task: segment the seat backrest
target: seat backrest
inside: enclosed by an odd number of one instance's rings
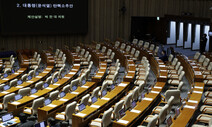
[[[175,66],[178,61],[178,58],[174,58],[173,62],[172,63],[173,66]]]
[[[103,54],[106,50],[106,48],[107,47],[103,46],[101,51]]]
[[[134,56],[136,58],[140,55],[140,51],[137,50]]]
[[[133,39],[133,42],[131,42],[135,45],[137,45],[138,39]]]
[[[107,54],[107,56],[110,56],[112,52],[112,50],[110,49],[108,49]]]
[[[132,48],[130,54],[133,55],[134,55],[134,54],[136,50],[135,48]]]
[[[132,93],[130,93],[125,97],[124,101],[125,100],[124,104],[125,110],[128,110],[130,108],[132,101]]]
[[[179,66],[180,68],[181,62],[177,62],[176,67],[175,65],[175,70],[178,70]]]
[[[56,49],[55,56],[59,56],[58,55],[60,51],[59,49]]]
[[[52,83],[56,83],[54,81],[55,78],[58,78],[58,74],[59,72],[58,71],[54,73],[52,77]]]
[[[152,51],[154,50],[155,45],[153,44],[151,44],[149,50]]]
[[[27,79],[27,74],[24,74],[21,78],[21,79],[24,83]]]
[[[180,74],[183,70],[183,66],[180,66],[177,72],[178,75],[180,75]]]
[[[85,52],[85,49],[82,49],[80,53],[81,56],[83,56]]]
[[[185,72],[183,71],[180,73],[179,80],[183,80],[182,79],[185,74]]]
[[[165,93],[165,101],[167,102],[171,96],[174,96],[174,99],[173,104],[180,104],[181,103],[180,96],[180,90],[167,90]]]
[[[155,127],[157,123],[158,117],[157,113],[156,115],[154,115],[152,119],[148,122],[147,127]]]
[[[49,94],[49,99],[50,97],[52,101],[57,99],[58,97],[59,91],[57,90],[55,91],[54,91]]]
[[[129,44],[126,48],[126,52],[129,52],[131,48],[131,46]]]
[[[76,101],[75,101],[71,103],[66,106],[65,112],[66,116],[66,120],[68,120],[72,119],[72,115],[75,111],[75,110],[77,103]]]
[[[101,44],[97,44],[96,46],[96,50],[100,50],[101,46]]]
[[[71,81],[70,88],[71,92],[72,91],[72,87],[75,85],[78,87],[80,80],[79,78],[76,79]]]
[[[112,61],[115,55],[115,53],[113,51],[110,57],[110,58]]]
[[[89,55],[87,59],[87,61],[88,63],[91,59],[91,55]]]
[[[76,51],[76,53],[79,53],[80,49],[80,46],[77,46]]]
[[[163,123],[163,122],[166,118],[168,106],[167,103],[161,110],[159,114],[159,124]]]
[[[168,58],[168,61],[171,62],[173,58],[173,55],[171,53]]]
[[[70,89],[70,85],[67,85],[63,87],[62,91],[66,92],[64,93],[69,93]]]
[[[39,81],[39,82],[35,84],[35,88],[38,90],[39,90],[43,89],[43,85],[45,83],[43,81]]]
[[[18,79],[13,79],[15,80],[10,81],[10,87],[15,87],[17,84]]]
[[[204,62],[203,63],[203,67],[209,66],[208,65],[210,61],[210,59],[209,58],[205,58]]]
[[[199,62],[203,62],[206,57],[205,55],[201,55],[198,61]]]
[[[125,43],[122,43],[120,49],[123,50],[125,49],[126,45]]]
[[[114,119],[119,119],[120,118],[119,113],[120,109],[121,110],[124,103],[124,100],[121,100],[115,104],[113,113],[114,117]]]
[[[39,75],[38,67],[37,65],[34,69],[34,74],[32,75],[36,76],[37,71]]]
[[[135,87],[134,91],[133,89],[132,99],[134,100],[138,100],[139,94],[139,87]]]
[[[117,59],[116,60],[115,66],[117,67],[119,63],[120,66],[120,62],[119,61],[121,60]]]
[[[51,84],[52,78],[52,76],[49,76],[46,80],[45,82],[49,84]]]
[[[89,50],[88,52],[87,50],[84,56],[86,58],[87,58],[89,54]]]
[[[30,70],[32,71],[29,71],[28,76],[34,77],[34,70]]]
[[[168,104],[167,113],[168,115],[170,113],[174,100],[174,96],[171,96],[168,101],[167,104]]]
[[[212,62],[210,62],[207,68],[207,70],[210,70],[208,71],[212,70]]]
[[[62,58],[63,54],[63,51],[61,49],[58,56],[58,58]]]
[[[7,109],[8,103],[9,102],[14,101],[15,97],[15,93],[10,93],[12,94],[5,95],[3,99],[3,109]]]
[[[156,46],[155,51],[153,52],[157,53],[159,50],[159,46]]]
[[[121,42],[117,41],[115,43],[115,47],[119,47],[120,43]]]
[[[109,82],[105,81],[102,83],[101,92],[104,90],[107,90],[108,83]]]
[[[23,96],[25,96],[30,95],[31,89],[30,87],[25,87],[27,88],[23,88],[18,91],[18,95],[19,94]]]
[[[194,56],[194,59],[197,60],[200,56],[200,52],[196,52]]]
[[[11,68],[5,68],[4,73],[10,74],[9,73],[11,72]]]
[[[100,90],[100,87],[96,87],[93,91],[91,97],[97,96],[96,97],[98,98],[99,97],[98,94]]]
[[[149,47],[149,42],[145,42],[144,47],[146,49],[150,48]]]
[[[179,86],[178,84],[177,90],[180,90],[180,92],[182,88],[184,83],[182,82],[184,81],[180,81]]]
[[[44,104],[44,100],[45,98],[44,97],[40,97],[40,98],[34,100],[32,106],[32,113],[33,115],[37,114],[37,110],[38,108],[43,106]]]
[[[144,40],[139,40],[138,45],[140,47],[142,47],[144,42],[142,41]]]
[[[82,74],[84,75],[81,75],[79,82],[80,87],[82,85],[84,84],[82,84],[84,80],[86,83],[86,74]]]
[[[138,87],[140,87],[138,89],[139,95],[143,92],[145,84],[146,83],[140,83]]]
[[[90,97],[89,93],[88,95],[87,93],[86,95],[82,97],[80,104],[82,104],[83,103],[86,107],[88,105],[88,101]]]
[[[109,108],[111,109],[106,110],[103,115],[102,118],[103,124],[102,122],[103,127],[106,127],[111,124],[112,120],[111,122],[111,117],[113,109],[114,108]]]

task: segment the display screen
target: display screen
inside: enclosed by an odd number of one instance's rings
[[[2,34],[56,34],[75,33],[79,34],[80,33],[84,34],[87,33],[88,21],[88,0],[1,0],[1,26],[1,30]]]

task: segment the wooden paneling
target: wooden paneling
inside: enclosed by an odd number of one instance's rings
[[[25,36],[14,36],[0,37],[0,51],[5,50],[13,50],[25,48],[34,49],[45,49],[49,46],[52,46],[54,48],[63,48],[65,44],[71,47],[76,45],[80,42],[84,42],[89,43],[94,40],[95,41],[103,41],[106,37],[113,41],[119,37],[128,40],[130,35],[131,25],[131,16],[158,16],[162,17],[167,14],[170,15],[181,15],[182,12],[190,12],[196,17],[200,17],[211,18],[212,11],[209,10],[212,4],[212,0],[89,0],[88,6],[88,31],[87,35],[44,35],[40,36],[36,35],[30,36],[29,35]],[[124,5],[127,9],[124,15],[120,10]]]

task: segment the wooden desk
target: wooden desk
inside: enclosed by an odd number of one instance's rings
[[[120,127],[133,126],[135,122],[137,122],[138,119],[145,115],[146,111],[152,106],[160,95],[160,93],[165,85],[165,82],[157,82],[155,86],[154,86],[149,94],[145,94],[145,98],[140,102],[137,102],[137,105],[131,110],[126,111],[126,115],[119,120],[117,121],[113,121],[113,127]]]
[[[38,108],[38,121],[40,122],[47,119],[47,118],[51,116],[52,117],[54,117],[56,113],[57,112],[64,111],[65,108],[67,104],[72,102],[74,101],[78,101],[83,96],[89,92],[95,87],[96,87],[96,83],[94,82],[86,82],[86,84],[82,86],[77,88],[73,93],[67,93],[63,98],[56,100],[54,100],[49,107],[48,105],[40,108]],[[53,105],[55,106],[50,106]]]
[[[9,126],[14,126],[19,123],[20,123],[20,121],[18,117],[15,117],[11,120],[9,121],[14,121],[16,123],[6,126],[9,127],[7,126],[11,127]],[[0,127],[7,127],[3,125],[3,122],[0,122]]]
[[[99,100],[90,106],[87,106],[86,109],[76,114],[73,114],[72,119],[72,126],[76,127],[85,126],[93,119],[95,118],[102,112],[114,104],[120,98],[121,98],[126,91],[130,83],[128,82],[122,82],[121,85],[114,87],[116,88],[106,94],[103,98],[99,99],[97,99]]]
[[[29,105],[34,101],[32,100],[39,98],[43,96],[47,96],[48,94],[49,93],[56,90],[60,89],[65,85],[69,83],[77,73],[79,70],[80,66],[78,64],[74,64],[74,66],[68,74],[67,73],[63,79],[59,79],[58,82],[54,83],[55,84],[50,84],[49,87],[46,88],[41,90],[38,90],[38,92],[32,95],[23,97],[23,98],[17,101],[10,103],[8,103],[8,112],[13,112],[13,114],[17,114],[23,111],[23,108]]]
[[[106,76],[107,64],[106,62],[101,62],[99,66],[100,66],[99,70],[93,78],[92,76],[92,81],[95,82],[101,82],[105,77]]]

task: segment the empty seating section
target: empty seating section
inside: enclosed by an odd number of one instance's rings
[[[163,62],[158,56],[159,46],[151,42],[135,39],[131,42],[125,42],[121,39],[114,42],[107,40],[103,43],[94,42],[90,45],[78,44],[73,50],[65,49],[57,49],[53,52],[49,50],[44,50],[40,52],[32,50],[21,50],[17,51],[17,59],[11,55],[7,61],[0,60],[0,67],[2,70],[0,82],[0,109],[4,112],[12,112],[15,117],[20,113],[24,113],[34,118],[39,122],[46,121],[50,116],[59,121],[65,121],[73,127],[91,126],[92,127],[105,127],[109,126],[118,127],[136,126],[141,127],[146,126],[150,127],[164,125],[170,117],[170,113],[174,112],[175,116],[171,118],[172,124],[168,126],[176,127],[191,125],[195,126],[211,125],[212,117],[212,91],[210,87],[204,93],[205,86],[210,86],[212,83],[212,64],[210,55],[197,52],[192,59],[180,54],[175,55],[169,54],[167,62]],[[181,93],[182,89],[185,85],[185,79],[187,79],[190,86],[187,98],[181,98]],[[201,101],[203,104],[200,108],[200,113],[196,120],[195,124],[189,123],[197,112]],[[156,76],[150,85],[150,76]],[[202,100],[202,94],[205,98]]]

